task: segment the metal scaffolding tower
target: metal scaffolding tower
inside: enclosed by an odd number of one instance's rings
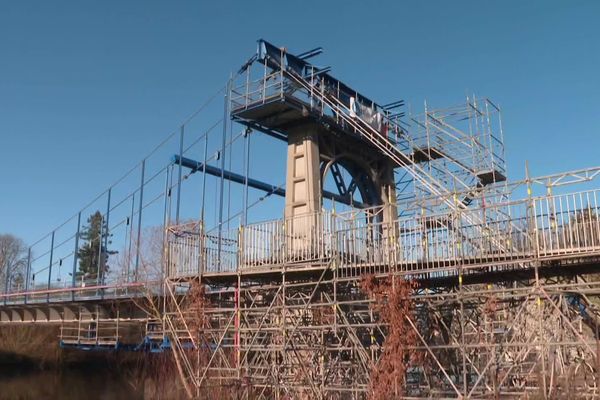
[[[426,109],[423,114],[406,118],[393,107],[381,106],[306,61],[260,40],[258,53],[231,92],[231,115],[236,121],[288,142],[288,166],[285,219],[241,226],[230,242],[236,262],[215,272],[201,232],[186,233],[185,227],[170,227],[176,239],[170,241],[169,260],[175,271],[167,281],[172,290],[202,291],[202,314],[194,313],[195,329],[187,332],[198,340],[194,353],[182,350],[177,357],[187,360],[186,386],[192,395],[204,398],[228,388],[243,398],[433,398],[553,398],[575,394],[586,397],[597,397],[597,329],[596,304],[588,297],[598,295],[598,282],[585,276],[596,269],[595,260],[600,244],[596,191],[552,196],[553,188],[578,174],[542,178],[548,192],[538,197],[531,194],[532,179],[514,183],[507,182],[500,109],[489,99],[469,99],[461,106],[437,110]],[[342,198],[350,199],[357,190],[361,200],[349,211],[322,210],[322,183],[327,172],[331,172]],[[395,301],[406,306],[394,314],[395,321],[380,314],[395,307],[379,308],[377,302]],[[379,297],[365,288],[369,278],[382,283]],[[520,188],[527,188],[529,196],[519,200],[510,195]],[[336,167],[346,168],[351,181],[346,185]],[[408,282],[410,289],[401,300],[395,293]],[[374,380],[389,384],[384,390],[373,386]],[[392,367],[389,358],[398,358],[403,366]],[[183,277],[190,267],[194,271],[189,280]],[[401,341],[399,331],[413,342]]]
[[[260,39],[257,52],[227,84],[223,135],[210,165],[208,132],[188,146],[204,141],[204,160],[194,161],[184,145],[184,128],[180,130],[179,152],[165,169],[146,176],[146,158],[141,165],[141,185],[123,201],[112,204],[109,190],[104,241],[116,228],[107,226],[114,204],[127,204],[125,242],[128,246],[124,279],[91,285],[75,282],[76,254],[73,258],[73,284],[60,290],[51,286],[49,270],[47,288],[4,290],[0,322],[63,322],[62,340],[65,345],[120,347],[123,318],[143,324],[144,343],[134,349],[171,350],[185,389],[192,398],[280,399],[469,398],[599,398],[600,244],[599,189],[589,188],[600,171],[600,167],[517,181],[508,181],[500,108],[489,99],[471,97],[458,106],[435,110],[426,105],[423,114],[405,115],[401,100],[383,106],[330,75],[329,68],[319,68],[307,61],[321,52],[320,48],[296,55]],[[249,135],[257,130],[287,145],[286,184],[277,186],[249,177]],[[151,248],[159,248],[158,263],[144,261],[141,223],[147,184],[158,175],[166,179],[151,201],[162,200],[162,222]],[[248,220],[248,188],[286,199],[278,218],[256,222]],[[180,219],[181,183],[195,172],[202,176],[201,218]],[[242,184],[240,223],[230,226],[224,215],[225,181]],[[232,143],[244,140],[244,174],[234,172],[226,162]],[[207,177],[215,177],[215,208],[205,214]],[[242,124],[243,132],[234,137],[230,123]],[[137,313],[123,309],[127,301],[139,306]],[[49,267],[55,265],[53,231]],[[81,213],[74,238],[77,250]],[[212,214],[219,220],[211,227]]]

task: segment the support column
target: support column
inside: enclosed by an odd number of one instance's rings
[[[381,201],[383,205],[382,218],[382,233],[385,245],[387,258],[386,260],[391,269],[396,267],[400,261],[401,253],[398,247],[398,240],[399,234],[396,219],[398,218],[395,183],[394,178],[393,165],[390,163],[383,168],[380,178],[379,188],[381,196]]]
[[[385,166],[381,176],[380,189],[382,204],[384,205],[383,218],[384,226],[393,223],[397,218],[397,210],[396,191],[394,177],[393,166],[390,161],[389,165]]]
[[[288,219],[300,215],[312,213],[319,211],[321,207],[321,190],[319,156],[319,150],[317,136],[315,130],[297,129],[289,133],[288,138],[288,150],[285,207],[285,218]]]
[[[286,250],[285,255],[286,261],[300,259],[310,259],[319,256],[318,251],[321,247],[322,221],[319,212],[321,208],[320,156],[317,135],[315,131],[303,129],[290,132],[288,136],[288,150],[285,207],[285,222],[284,229]]]

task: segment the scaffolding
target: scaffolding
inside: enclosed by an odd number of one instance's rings
[[[283,134],[294,119],[315,118],[328,129],[358,138],[395,163],[397,217],[390,221],[380,217],[390,205],[368,206],[344,212],[326,210],[264,222],[240,225],[236,236],[229,235],[228,268],[217,271],[209,267],[182,280],[188,265],[202,264],[200,256],[211,249],[187,251],[184,263],[169,261],[174,271],[166,281],[172,292],[200,290],[202,294],[201,330],[188,329],[186,336],[195,337],[195,354],[181,350],[177,356],[187,366],[184,380],[191,396],[207,398],[225,388],[236,398],[373,398],[378,392],[370,380],[385,356],[391,325],[379,314],[375,296],[364,289],[367,278],[389,283],[389,289],[410,281],[409,311],[399,314],[400,323],[415,342],[404,346],[403,371],[386,393],[397,398],[551,398],[566,396],[597,397],[598,341],[595,296],[599,295],[599,283],[589,277],[600,255],[600,222],[598,218],[598,189],[553,195],[553,189],[569,182],[589,181],[597,174],[591,170],[515,182],[507,182],[500,109],[489,99],[469,99],[461,106],[437,110],[428,109],[405,122],[402,114],[375,103],[297,57],[259,41],[258,78],[247,67],[239,85],[231,87],[231,115],[241,123],[275,136]],[[176,243],[210,243],[209,235],[172,226]],[[547,192],[534,196],[530,187],[542,182]],[[392,298],[392,289],[378,298],[384,302]],[[512,195],[522,189],[528,190],[525,199]],[[181,260],[180,252],[170,253]],[[185,321],[185,310],[178,317]]]
[[[142,327],[135,350],[171,351],[189,398],[283,399],[470,398],[598,398],[600,339],[599,331],[600,189],[593,188],[600,167],[519,180],[508,181],[500,108],[491,99],[470,97],[461,105],[436,110],[426,104],[423,114],[404,114],[402,100],[382,106],[307,61],[321,51],[317,49],[296,56],[261,39],[257,52],[227,84],[222,136],[210,166],[208,132],[184,146],[185,125],[181,127],[177,154],[165,168],[147,173],[146,158],[141,164],[141,184],[121,201],[113,199],[109,188],[102,237],[105,241],[119,226],[125,227],[126,255],[122,281],[75,282],[81,218],[78,212],[72,259],[72,279],[59,289],[51,282],[52,267],[64,263],[53,254],[62,244],[52,231],[48,264],[34,271],[29,259],[25,283],[31,284],[30,276],[48,269],[44,290],[9,291],[8,277],[0,322],[63,321],[62,344],[82,348],[117,348],[123,345],[123,324],[135,314],[123,307],[124,301],[141,306],[134,322]],[[249,177],[248,136],[255,130],[288,144],[288,172],[286,186],[276,186]],[[285,213],[266,221],[248,220],[248,187],[286,199]],[[201,211],[192,219],[180,218],[181,183],[195,172],[202,173]],[[155,203],[162,222],[152,245],[160,250],[152,260],[145,260],[141,211]],[[224,219],[224,180],[244,185],[239,225]],[[244,175],[226,169],[225,156],[236,139],[244,139]],[[216,178],[215,207],[205,213],[207,174]],[[204,144],[202,162],[186,158],[187,151],[199,142]],[[95,311],[65,307],[62,315],[51,304],[96,305]],[[331,173],[338,194],[325,189],[326,173]],[[234,137],[228,120],[243,125],[243,132]],[[117,223],[114,210],[121,205],[128,207]],[[323,198],[332,199],[333,207],[326,209]]]
[[[412,398],[442,398],[521,397],[544,393],[549,397],[576,393],[590,397],[597,396],[597,305],[589,298],[599,295],[600,283],[586,278],[582,268],[594,266],[600,254],[600,222],[597,207],[598,190],[534,198],[508,203],[517,218],[483,226],[460,226],[460,213],[481,214],[482,208],[426,217],[397,219],[394,230],[400,233],[394,241],[380,237],[381,227],[365,218],[365,213],[341,214],[323,213],[309,218],[319,221],[314,236],[293,237],[284,227],[292,221],[281,220],[249,225],[240,229],[235,269],[230,272],[207,272],[184,281],[179,270],[169,282],[173,293],[203,287],[202,333],[190,328],[171,331],[173,337],[197,340],[194,366],[188,372],[195,395],[230,387],[251,398],[365,398],[369,392],[369,376],[376,367],[389,333],[373,310],[372,299],[360,287],[366,276],[412,280],[418,283],[412,296],[413,308],[405,317],[412,330],[419,335],[419,342],[412,350],[422,362],[408,365],[403,394]],[[178,320],[190,320],[181,309]],[[184,360],[189,354],[182,348],[180,355]],[[500,252],[498,242],[506,244]]]

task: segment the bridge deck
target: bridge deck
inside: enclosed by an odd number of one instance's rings
[[[284,276],[287,281],[317,281],[321,277],[328,280],[334,277],[340,281],[358,280],[367,275],[386,275],[390,272],[418,282],[421,287],[452,287],[458,285],[458,275],[462,276],[463,284],[489,283],[519,279],[533,279],[536,268],[541,276],[561,276],[600,272],[600,249],[585,254],[534,256],[535,255],[506,257],[501,260],[496,256],[488,258],[478,258],[414,263],[408,270],[405,263],[393,265],[386,261],[361,264],[342,264],[336,267],[334,258],[315,260],[309,263],[298,263],[255,268],[243,268],[238,271],[209,272],[199,275],[178,276],[175,280],[182,282],[200,280],[214,287],[231,288],[248,282],[270,284],[279,284]],[[0,295],[0,322],[23,322],[58,323],[77,320],[77,309],[93,309],[99,307],[104,308],[117,305],[122,309],[129,305],[129,312],[123,312],[120,318],[130,321],[134,320],[143,321],[148,318],[136,308],[136,302],[148,296],[160,296],[160,292],[155,291],[158,281],[123,285],[43,290],[26,293],[13,293],[6,295]]]

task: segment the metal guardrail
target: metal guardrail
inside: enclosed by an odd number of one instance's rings
[[[118,322],[114,321],[104,321],[100,319],[85,319],[66,325],[60,327],[60,340],[62,344],[69,345],[82,345],[105,346],[116,346],[120,339]]]
[[[167,260],[166,276],[173,278],[180,278],[200,275],[206,273],[217,273],[236,272],[238,263],[238,230],[232,231],[222,231],[221,235],[205,232],[201,221],[193,223],[188,223],[177,226],[172,226],[167,229]]]
[[[73,287],[69,286],[58,288],[21,291],[0,294],[0,306],[4,305],[7,306],[30,304],[30,305],[99,300],[108,299],[123,299],[138,298],[146,296],[150,294],[161,294],[161,289],[162,281],[158,279],[127,283],[111,283],[104,285],[98,285],[82,287],[78,286]]]
[[[333,258],[338,258],[338,269],[341,276],[395,271],[404,274],[428,273],[430,277],[456,275],[461,268],[463,273],[507,270],[524,267],[522,263],[536,259],[541,260],[561,256],[583,256],[600,254],[600,210],[598,205],[599,189],[569,194],[540,197],[474,208],[453,210],[438,214],[396,219],[393,223],[380,223],[377,216],[381,209],[364,210],[360,213],[337,214],[329,212],[304,215],[284,220],[276,220],[253,224],[240,228],[237,240],[231,238],[221,264],[227,268],[215,269],[210,261],[199,269],[202,273],[243,272],[264,271],[282,268],[299,268],[317,265]],[[178,249],[174,265],[180,260],[185,260],[176,266],[175,276],[181,276],[200,265],[202,255],[217,251],[212,243],[200,252],[196,246],[205,240],[198,237],[192,241],[184,257]],[[182,241],[178,238],[171,246],[181,246]],[[503,212],[496,212],[495,208],[502,208]]]
[[[297,263],[322,261],[330,257],[333,251],[334,214],[327,212],[307,214],[292,218],[248,225],[241,229],[240,258],[241,262],[240,269],[245,270],[263,266],[291,264]]]
[[[341,277],[394,272],[406,275],[436,277],[527,268],[529,262],[571,257],[587,257],[600,256],[600,188],[567,194],[538,196],[505,203],[462,209],[450,209],[442,213],[400,218],[391,223],[382,223],[379,218],[382,208],[377,208],[341,213],[325,212],[247,225],[234,231],[227,231],[220,237],[197,230],[188,230],[169,227],[167,241],[167,277],[180,278],[210,274],[230,274],[316,267],[336,259],[336,267]],[[149,289],[159,292],[160,278],[152,281],[87,287],[71,287],[0,295],[0,300],[8,304],[41,303],[88,299],[124,298],[147,295]],[[504,212],[495,212],[500,207]]]

